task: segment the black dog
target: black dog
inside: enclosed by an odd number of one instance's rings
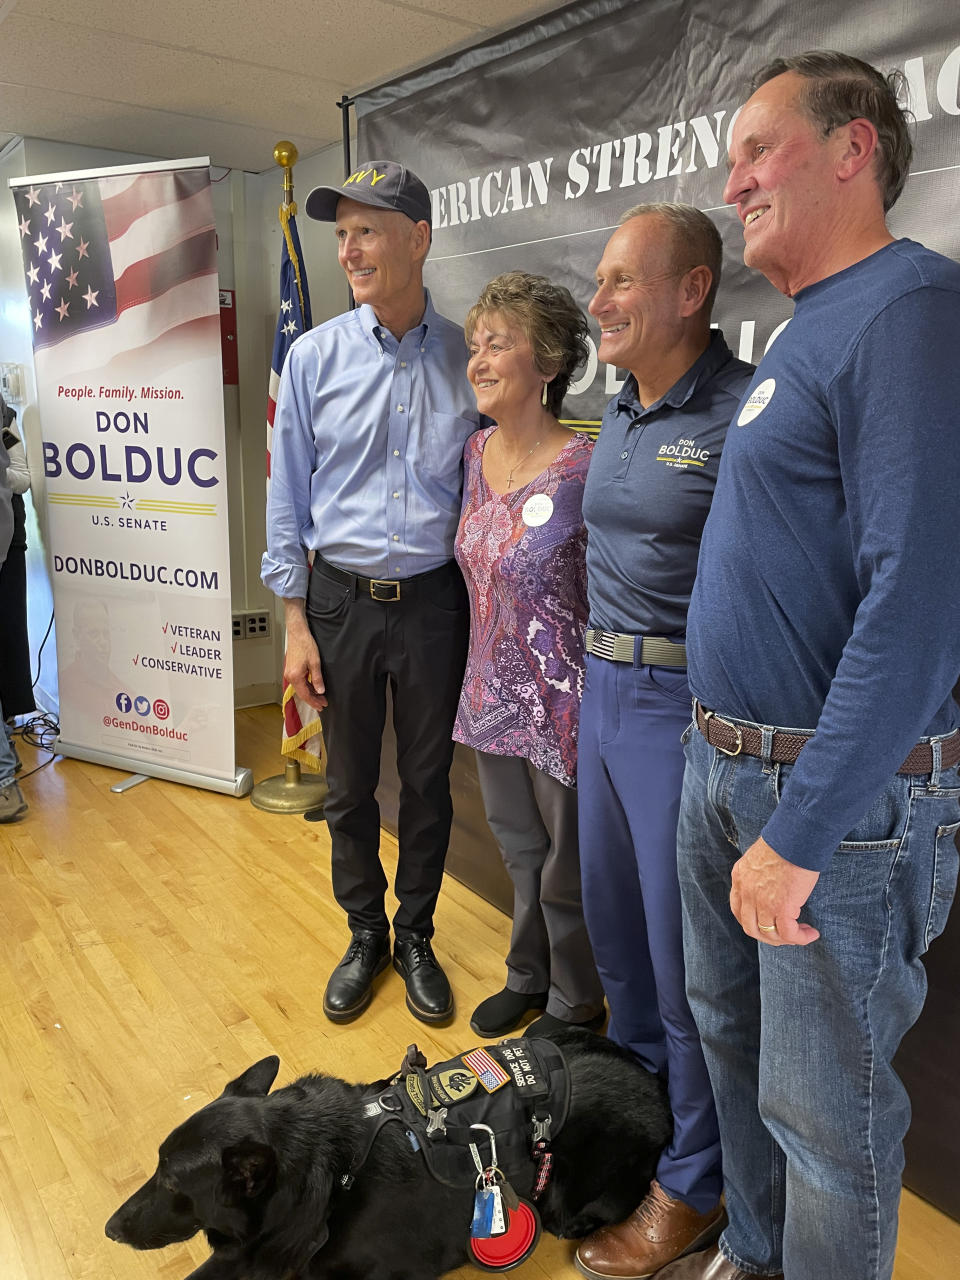
[[[467,1249],[474,1199],[474,1189],[453,1187],[434,1179],[400,1123],[384,1124],[358,1170],[369,1126],[359,1101],[383,1085],[349,1085],[336,1078],[310,1074],[270,1094],[280,1060],[268,1056],[226,1086],[222,1095],[175,1129],[160,1146],[157,1172],[108,1220],[106,1235],[139,1249],[160,1248],[204,1231],[214,1253],[186,1280],[432,1280],[470,1261]],[[646,1194],[661,1149],[670,1136],[671,1122],[664,1084],[606,1038],[572,1031],[555,1036],[570,1074],[570,1102],[565,1124],[552,1142],[553,1172],[538,1205],[544,1227],[557,1236],[575,1238],[627,1216]],[[512,1178],[518,1194],[529,1197],[537,1168],[531,1158],[527,1175]]]

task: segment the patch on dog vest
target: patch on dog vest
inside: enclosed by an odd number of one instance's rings
[[[453,1105],[471,1095],[477,1088],[479,1082],[477,1074],[461,1065],[451,1067],[448,1063],[441,1068],[434,1069],[427,1074],[430,1097],[429,1102],[425,1101],[423,1084],[419,1075],[411,1073],[406,1076],[405,1083],[408,1095],[421,1114],[425,1116],[428,1109]]]
[[[498,1047],[501,1058],[512,1075],[512,1082],[521,1096],[533,1098],[542,1096],[545,1092],[549,1092],[549,1075],[544,1073],[544,1068],[536,1054],[530,1047],[531,1042],[526,1040],[503,1043]]]
[[[509,1082],[510,1077],[489,1053],[483,1047],[462,1055],[463,1062],[477,1073],[478,1080],[487,1093],[492,1093]]]
[[[422,1056],[410,1051],[401,1071],[383,1090],[362,1100],[363,1112],[375,1127],[370,1142],[385,1122],[399,1120],[422,1152],[432,1176],[449,1185],[472,1187],[477,1175],[468,1146],[478,1138],[472,1126],[485,1125],[495,1134],[499,1166],[508,1177],[529,1188],[534,1184],[536,1147],[538,1155],[561,1128],[568,1112],[570,1087],[568,1072],[560,1049],[549,1040],[519,1039],[474,1049],[428,1069]]]

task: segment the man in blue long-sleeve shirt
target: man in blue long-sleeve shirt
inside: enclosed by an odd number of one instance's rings
[[[953,528],[960,480],[956,409],[960,401],[960,266],[908,240],[893,240],[884,218],[907,178],[911,147],[894,80],[843,54],[815,53],[774,62],[760,73],[733,130],[726,196],[744,223],[745,261],[796,302],[794,317],[762,361],[727,435],[714,501],[706,524],[687,630],[690,685],[695,697],[678,837],[688,989],[717,1101],[729,1224],[717,1246],[666,1267],[662,1280],[737,1280],[752,1275],[887,1280],[892,1272],[908,1101],[891,1065],[897,1045],[921,1010],[926,984],[920,956],[945,925],[957,878],[960,712],[950,693],[960,670],[960,565]]]
[[[324,991],[323,1012],[334,1022],[350,1022],[369,1005],[373,978],[390,962],[389,927],[384,907],[385,878],[379,858],[380,829],[377,799],[387,682],[391,688],[400,782],[394,964],[406,982],[408,1008],[424,1022],[446,1022],[454,1010],[449,983],[432,950],[433,913],[439,894],[452,816],[448,776],[453,753],[452,731],[466,656],[468,608],[463,580],[452,556],[461,502],[463,445],[480,421],[465,373],[467,356],[462,330],[435,312],[421,277],[430,242],[430,194],[416,175],[397,163],[376,161],[361,165],[340,188],[319,187],[307,196],[307,215],[336,224],[340,260],[359,306],[302,335],[291,347],[281,378],[275,417],[263,582],[285,601],[287,632],[285,679],[305,701],[321,710],[329,791],[325,812],[331,837],[333,892],[347,916],[353,939]],[[307,551],[315,553],[312,574],[307,569]]]

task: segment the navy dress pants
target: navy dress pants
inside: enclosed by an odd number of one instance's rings
[[[611,1012],[609,1036],[634,1053],[647,1069],[666,1075],[674,1121],[673,1139],[662,1155],[656,1177],[666,1192],[702,1213],[715,1207],[723,1187],[718,1124],[700,1040],[685,992],[681,905],[677,870],[676,835],[684,765],[681,737],[691,718],[691,700],[684,670],[616,662],[588,654],[578,748],[579,829],[584,913],[597,966]]]

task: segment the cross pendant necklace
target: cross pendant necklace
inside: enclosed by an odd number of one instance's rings
[[[532,448],[512,465],[508,471],[507,484],[507,491],[513,488],[513,476],[516,469],[524,463],[540,446],[542,440],[537,440]],[[501,452],[503,452],[502,445]]]

